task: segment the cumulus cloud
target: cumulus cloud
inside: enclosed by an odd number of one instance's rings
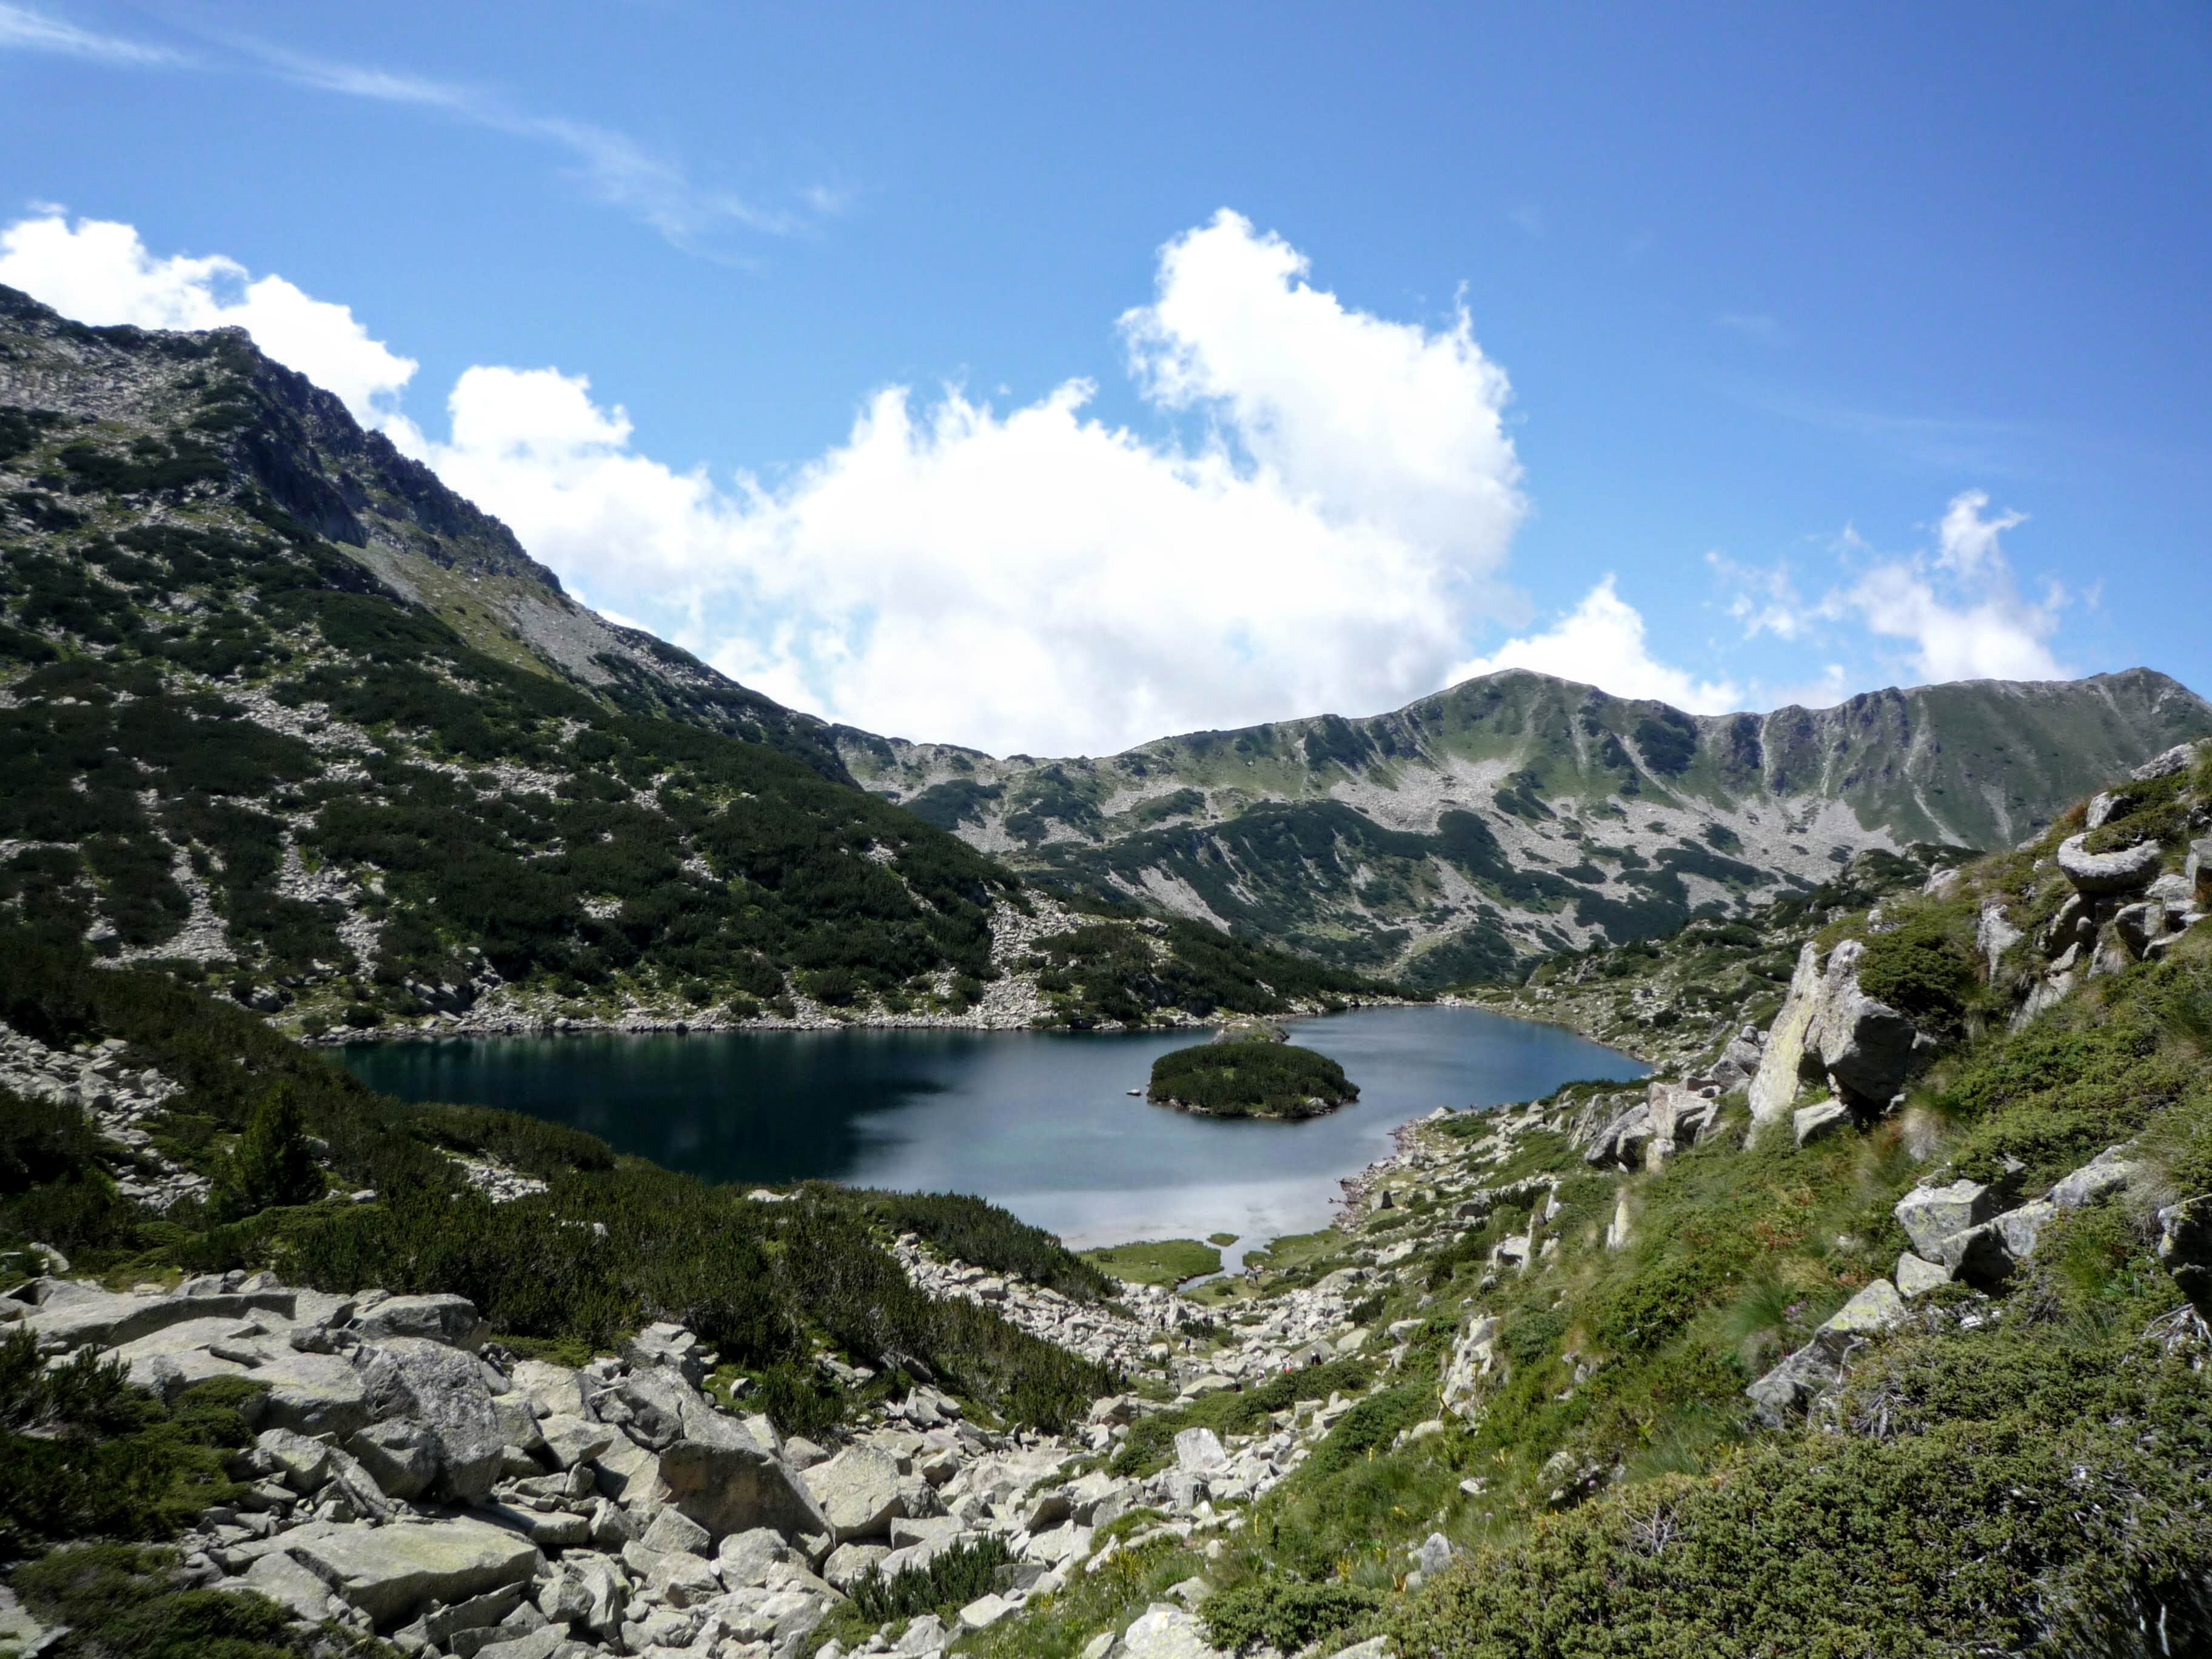
[[[1906,642],[1912,672],[1924,683],[1985,678],[2042,679],[2066,678],[2068,672],[2050,649],[2066,598],[2054,583],[2038,601],[2021,595],[1999,542],[2002,533],[2026,521],[2026,515],[2011,511],[1984,517],[1990,497],[1981,490],[1967,490],[1953,498],[1938,526],[1938,545],[1934,556],[1881,561],[1826,603],[1829,614],[1852,614],[1877,635]]]
[[[2057,584],[2047,585],[2040,599],[2023,595],[2002,545],[2002,536],[2027,521],[2027,514],[2009,510],[1990,514],[1987,492],[1970,489],[1953,496],[1937,523],[1934,549],[1897,556],[1880,554],[1849,526],[1837,538],[1836,552],[1853,574],[1816,600],[1802,598],[1785,564],[1763,570],[1711,554],[1708,561],[1724,586],[1733,591],[1727,607],[1748,639],[1764,633],[1790,642],[1808,641],[1845,624],[1865,630],[1878,641],[1893,642],[1882,677],[1924,684],[1977,678],[2048,679],[2070,673],[2051,648],[2068,599]],[[1832,667],[1826,678],[1840,690],[1844,678]]]
[[[224,256],[154,258],[130,225],[48,214],[18,221],[0,230],[0,283],[21,289],[75,319],[96,325],[124,324],[157,329],[199,330],[233,325],[245,327],[265,352],[340,397],[356,418],[369,425],[398,422],[398,400],[418,365],[372,338],[348,307],[313,299],[280,276],[252,278],[246,268]]]
[[[1745,707],[1746,689],[1729,679],[1701,680],[1689,672],[1655,658],[1649,646],[1646,622],[1639,611],[1619,595],[1614,574],[1607,574],[1575,607],[1546,631],[1510,640],[1492,653],[1460,664],[1451,673],[1454,681],[1510,668],[1519,668],[1595,685],[1621,697],[1657,699],[1693,714],[1727,713]]]
[[[1153,404],[1202,417],[1206,433],[1188,444],[1144,436],[1089,414],[1094,387],[1080,379],[1004,412],[954,386],[926,399],[901,386],[876,392],[842,442],[781,483],[741,477],[730,488],[635,453],[625,413],[595,404],[586,380],[550,370],[471,369],[451,398],[452,436],[431,457],[447,479],[509,520],[533,552],[587,590],[660,617],[726,671],[779,697],[872,729],[1033,752],[1105,751],[1168,732],[1279,717],[1293,710],[1387,708],[1435,687],[1492,592],[1525,507],[1503,414],[1508,380],[1480,350],[1463,312],[1439,329],[1374,318],[1313,286],[1298,252],[1226,211],[1163,249],[1154,301],[1121,319],[1134,375]]]
[[[351,312],[221,256],[155,258],[130,226],[43,211],[0,230],[0,278],[85,321],[183,329],[237,324],[514,528],[527,549],[611,614],[655,629],[785,702],[880,732],[1031,753],[1107,752],[1157,735],[1325,711],[1374,713],[1476,673],[1524,667],[1702,712],[1835,700],[1861,678],[1830,660],[1780,688],[1673,662],[1609,574],[1558,619],[1469,659],[1467,642],[1522,608],[1504,583],[1507,556],[1527,508],[1506,418],[1508,378],[1480,349],[1463,307],[1430,325],[1376,317],[1317,286],[1298,251],[1226,210],[1161,249],[1153,298],[1119,319],[1131,374],[1158,428],[1139,432],[1097,417],[1091,383],[1073,378],[1035,401],[1001,408],[957,387],[883,386],[865,398],[844,441],[779,479],[677,468],[635,450],[628,413],[594,398],[589,379],[552,368],[471,367],[451,389],[444,436],[425,435],[399,408],[416,365],[372,336]],[[2063,674],[2050,648],[2065,597],[2022,598],[2002,543],[2026,519],[1971,489],[1952,500],[1927,550],[1887,558],[1847,536],[1848,580],[1817,600],[1802,599],[1786,566],[1765,571],[1708,556],[1743,635],[1831,656],[1840,629],[1896,647],[1889,673],[1924,679]]]

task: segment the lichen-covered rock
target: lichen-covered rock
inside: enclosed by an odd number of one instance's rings
[[[504,1443],[483,1369],[467,1352],[425,1338],[398,1337],[357,1348],[354,1363],[379,1424],[404,1419],[422,1426],[434,1446],[437,1467],[436,1491],[455,1501],[468,1502],[487,1496],[498,1476]]]
[[[400,1624],[429,1604],[457,1602],[508,1583],[528,1583],[541,1559],[536,1547],[509,1531],[471,1518],[368,1528],[313,1523],[285,1535],[285,1550],[381,1630]]]
[[[2158,1249],[2160,1261],[2199,1315],[2212,1320],[2212,1194],[2202,1194],[2164,1208],[2157,1213],[2162,1232]]]
[[[2157,875],[2162,861],[2161,849],[2156,842],[2146,842],[2119,851],[2094,854],[2086,849],[2087,833],[2070,836],[2061,843],[2056,855],[2060,871],[2080,893],[2094,896],[2130,891],[2147,885]]]
[[[1851,1120],[1850,1111],[1842,1102],[1831,1099],[1797,1109],[1792,1115],[1793,1133],[1796,1146],[1802,1147],[1849,1125]]]
[[[927,1482],[902,1472],[895,1457],[872,1446],[852,1447],[808,1471],[801,1477],[811,1495],[821,1525],[838,1543],[884,1538],[893,1518],[928,1510],[933,1502]]]
[[[1760,1419],[1771,1426],[1780,1427],[1792,1414],[1806,1410],[1818,1395],[1838,1380],[1853,1345],[1896,1328],[1910,1313],[1896,1286],[1886,1279],[1875,1279],[1860,1290],[1834,1316],[1816,1328],[1808,1342],[1745,1389]]]
[[[481,1328],[477,1309],[466,1297],[443,1293],[385,1297],[356,1315],[355,1327],[364,1340],[377,1341],[392,1338],[419,1339],[473,1350]]]
[[[1944,1186],[1916,1188],[1896,1204],[1893,1213],[1912,1242],[1916,1252],[1923,1258],[1938,1260],[1942,1240],[1993,1218],[2002,1207],[2002,1197],[1996,1190],[1983,1183],[1961,1179]]]
[[[1802,1081],[1808,1052],[1808,1041],[1818,1006],[1820,984],[1820,957],[1816,945],[1809,941],[1802,946],[1784,1006],[1767,1030],[1759,1066],[1748,1091],[1754,1123],[1765,1123],[1784,1117],[1793,1107]]]
[[[1937,1045],[1905,1014],[1864,993],[1857,981],[1857,968],[1866,949],[1863,941],[1847,939],[1832,951],[1820,980],[1817,1012],[1806,1037],[1839,1097],[1848,1103],[1878,1111],[1887,1108]]]

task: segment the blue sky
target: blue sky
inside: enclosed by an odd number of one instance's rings
[[[742,8],[675,3],[343,8],[0,2],[0,276],[93,321],[243,322],[505,518],[592,604],[655,628],[786,700],[884,731],[1040,752],[1106,750],[1170,729],[1396,705],[1470,669],[1518,662],[1696,707],[1760,706],[1927,678],[2157,666],[2210,690],[2211,509],[2212,15],[2201,7]]]

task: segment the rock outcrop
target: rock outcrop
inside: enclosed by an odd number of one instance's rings
[[[1825,1085],[1835,1099],[1857,1115],[1876,1115],[1890,1109],[1903,1087],[1934,1053],[1936,1042],[1906,1015],[1868,994],[1858,983],[1858,968],[1866,946],[1857,939],[1839,942],[1823,959],[1814,942],[1802,945],[1784,1005],[1771,1024],[1749,1093],[1754,1124],[1777,1121],[1791,1114],[1806,1086]]]

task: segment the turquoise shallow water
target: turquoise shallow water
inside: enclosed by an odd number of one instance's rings
[[[344,1064],[371,1086],[406,1098],[476,1102],[530,1113],[595,1133],[619,1149],[715,1181],[782,1182],[812,1176],[887,1188],[976,1192],[1079,1245],[1226,1231],[1252,1241],[1324,1225],[1341,1181],[1389,1151],[1391,1129],[1440,1105],[1485,1107],[1532,1098],[1576,1078],[1635,1079],[1647,1069],[1628,1057],[1559,1029],[1461,1007],[1364,1008],[1291,1024],[1293,1040],[1336,1058],[1363,1092],[1356,1104],[1299,1124],[1206,1120],[1155,1107],[1126,1091],[1144,1087],[1154,1057],[1194,1041],[1191,1033],[1092,1035],[920,1030],[555,1036],[378,1044],[343,1050]]]

